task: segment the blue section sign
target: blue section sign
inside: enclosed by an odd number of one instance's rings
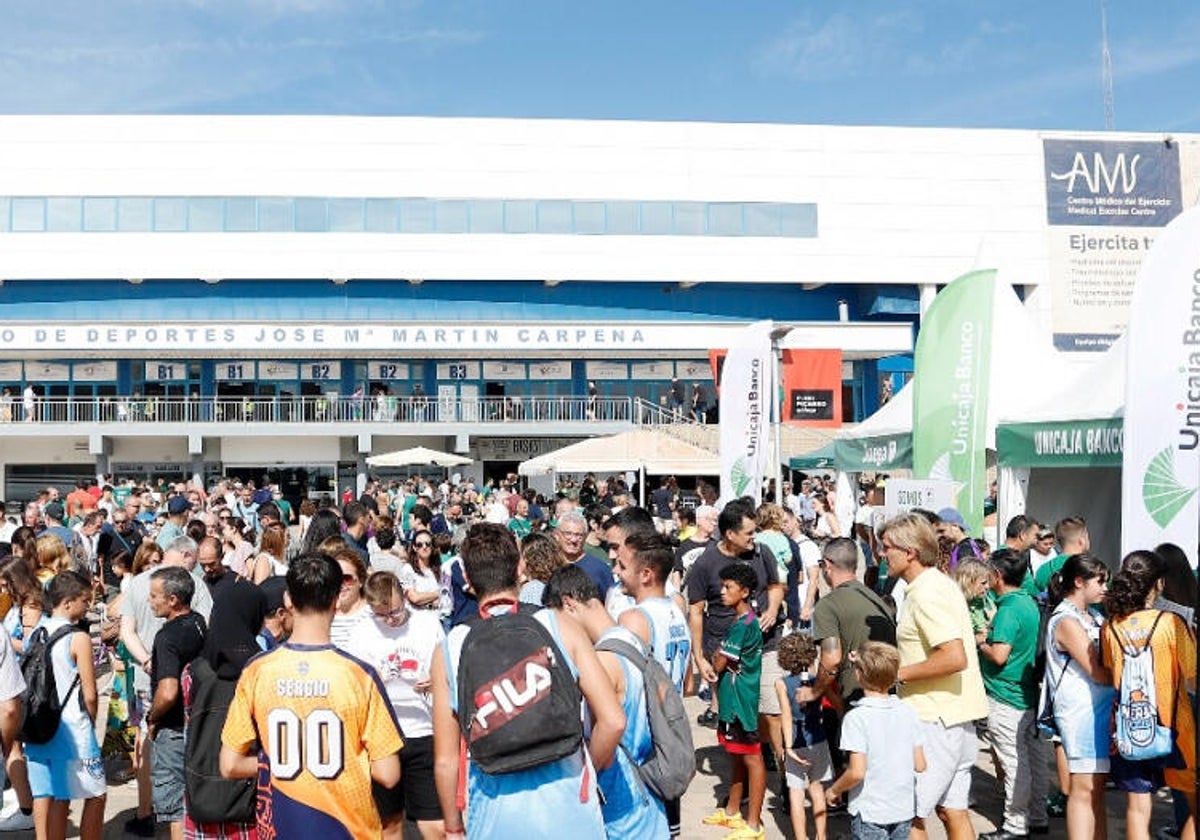
[[[1149,227],[1163,227],[1181,212],[1181,183],[1178,145],[1170,141],[1112,141],[1089,139],[1044,139],[1044,154],[1048,223],[1052,225],[1075,225]]]

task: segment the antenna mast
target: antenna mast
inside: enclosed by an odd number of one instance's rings
[[[1109,131],[1114,130],[1115,121],[1114,110],[1112,62],[1108,39],[1107,18],[1107,0],[1100,0],[1102,47],[1102,80],[1104,101],[1105,123],[1105,129]]]

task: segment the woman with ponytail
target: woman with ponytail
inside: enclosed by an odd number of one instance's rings
[[[1186,798],[1190,813],[1178,836],[1188,840],[1195,838],[1195,722],[1186,689],[1189,683],[1194,683],[1196,672],[1196,647],[1191,631],[1178,615],[1154,607],[1163,592],[1165,564],[1160,556],[1151,551],[1135,551],[1127,555],[1104,601],[1109,620],[1102,637],[1102,660],[1111,670],[1113,686],[1120,688],[1127,653],[1149,648],[1153,661],[1153,687],[1158,719],[1153,722],[1171,730],[1175,746],[1170,755],[1157,759],[1131,760],[1114,753],[1111,770],[1117,787],[1127,793],[1127,836],[1135,840],[1149,836],[1153,792],[1163,783]]]
[[[1069,840],[1104,840],[1107,836],[1107,818],[1104,801],[1105,777],[1110,768],[1111,720],[1114,697],[1109,670],[1101,662],[1099,640],[1102,619],[1088,609],[1104,600],[1109,572],[1103,562],[1088,553],[1071,555],[1049,582],[1050,601],[1057,604],[1046,626],[1046,663],[1042,707],[1052,704],[1056,726],[1061,738],[1059,749],[1060,783],[1064,759],[1069,776],[1063,786],[1067,793],[1067,832]]]

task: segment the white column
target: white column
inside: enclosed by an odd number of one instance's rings
[[[923,318],[931,305],[938,291],[936,284],[921,284],[919,287],[919,314]]]

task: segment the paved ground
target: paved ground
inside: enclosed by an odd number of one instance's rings
[[[693,725],[693,733],[697,750],[698,774],[683,802],[683,837],[689,840],[719,840],[725,833],[723,829],[702,826],[700,819],[724,801],[728,773],[725,753],[716,743],[715,732]],[[981,753],[975,769],[973,823],[978,832],[993,831],[1002,807],[1002,792],[996,781],[989,756]],[[133,782],[110,786],[106,814],[105,838],[124,838],[123,823],[135,813],[136,791]],[[775,796],[768,791],[764,815],[768,837],[790,838],[792,834],[788,817],[777,805]],[[1110,790],[1108,800],[1110,837],[1122,837],[1124,829],[1124,803],[1122,795]],[[829,816],[828,840],[849,840],[849,820],[842,813]],[[1161,796],[1155,799],[1154,828],[1166,825],[1170,818],[1170,800]],[[1065,838],[1065,822],[1060,818],[1051,820],[1050,838]],[[688,697],[686,703],[693,721],[702,708],[700,701]],[[34,838],[33,832],[0,833],[0,838]],[[944,838],[940,823],[930,825],[930,838]],[[777,789],[777,775],[770,774],[768,788]],[[78,837],[78,828],[73,821],[68,837]],[[161,829],[158,837],[167,837],[169,833]],[[72,817],[79,816],[77,806]],[[810,822],[809,837],[813,836]]]

